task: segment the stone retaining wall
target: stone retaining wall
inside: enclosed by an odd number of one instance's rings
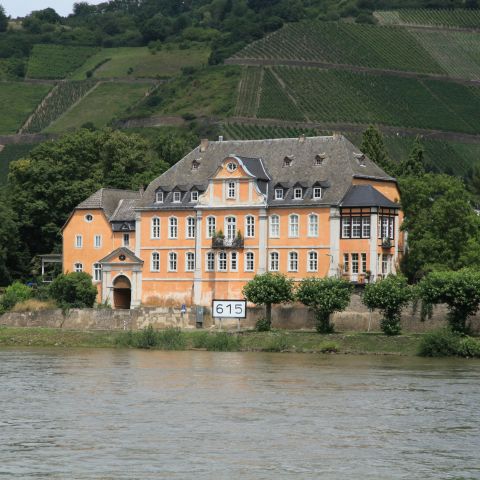
[[[183,315],[179,308],[165,307],[143,307],[135,310],[83,309],[72,309],[64,316],[61,309],[35,312],[9,312],[0,317],[0,325],[24,327],[47,327],[84,330],[108,330],[141,329],[151,324],[157,329],[170,327],[189,328],[196,328],[196,315],[194,309],[188,309]],[[379,313],[372,313],[361,303],[360,296],[354,294],[347,310],[333,315],[333,322],[337,331],[379,331],[380,317]],[[312,312],[302,305],[290,305],[286,306],[275,306],[272,310],[272,322],[274,328],[289,329],[314,329],[315,324]],[[410,332],[423,332],[445,326],[447,309],[443,306],[439,306],[434,309],[432,318],[421,323],[419,312],[413,312],[412,308],[407,308],[402,317],[402,330]],[[205,328],[237,329],[238,320],[213,320],[207,308],[202,322]],[[253,328],[257,320],[264,316],[264,307],[248,307],[247,319],[241,319],[240,328]],[[480,315],[471,319],[471,325],[474,332],[480,333]]]

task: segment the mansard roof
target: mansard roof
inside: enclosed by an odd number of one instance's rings
[[[354,177],[364,177],[387,181],[396,181],[367,157],[359,161],[358,156],[361,152],[351,142],[341,135],[325,136],[258,140],[240,140],[203,142],[157,179],[153,180],[138,203],[138,208],[165,208],[166,205],[155,205],[155,192],[159,188],[170,191],[177,185],[207,184],[225,158],[234,155],[240,158],[250,172],[260,180],[269,182],[267,203],[284,206],[321,204],[330,205],[339,205],[350,186]],[[274,184],[292,185],[296,182],[307,185],[302,199],[294,199],[288,192],[283,200],[274,201]],[[312,200],[311,190],[315,182],[321,182],[326,188],[321,200]],[[324,160],[320,166],[315,164],[316,155],[321,155]],[[192,170],[192,164],[195,160],[200,162],[200,168]],[[285,157],[295,158],[287,167],[284,162]]]
[[[141,196],[140,192],[138,191],[125,190],[109,188],[102,188],[93,194],[77,206],[77,209],[102,209],[109,220],[114,215],[121,200],[139,200]],[[129,218],[122,218],[118,220],[129,220]]]
[[[352,185],[347,192],[340,204],[343,207],[375,207],[396,208],[400,208],[399,204],[391,201],[376,189],[370,185]]]

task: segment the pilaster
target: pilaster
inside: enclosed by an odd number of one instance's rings
[[[338,276],[338,272],[340,255],[340,209],[336,207],[332,207],[330,210],[329,224],[330,232],[330,251],[329,249],[330,265],[328,275],[329,277],[333,277]]]
[[[372,208],[371,218],[369,246],[370,254],[370,258],[369,269],[371,273],[370,281],[374,281],[377,279],[378,271],[378,212],[376,208]]]
[[[259,242],[258,246],[259,248],[258,273],[265,273],[267,270],[267,229],[268,217],[266,209],[262,208],[259,212]]]
[[[200,305],[202,296],[202,249],[203,227],[203,212],[199,210],[196,213],[195,245],[195,268],[194,272],[193,293],[193,301],[194,305]]]

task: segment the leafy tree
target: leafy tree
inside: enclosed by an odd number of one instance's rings
[[[412,298],[412,291],[407,282],[406,278],[401,276],[390,275],[382,280],[366,285],[362,298],[363,303],[371,310],[379,309],[383,316],[380,326],[383,332],[387,335],[396,335],[400,333],[401,329],[400,321],[402,310]]]
[[[421,175],[425,173],[424,164],[424,149],[419,137],[417,136],[414,141],[411,151],[407,159],[402,160],[400,164],[399,171],[399,175],[404,176],[416,176]]]
[[[7,30],[8,26],[8,17],[6,16],[4,7],[1,4],[0,7],[0,32],[4,32]]]
[[[321,333],[333,333],[333,327],[330,322],[330,316],[335,312],[342,311],[348,306],[353,288],[352,284],[342,279],[330,277],[328,278],[307,278],[302,280],[296,292],[296,298],[302,303],[310,308],[315,313],[317,331]]]
[[[371,124],[364,132],[362,138],[361,151],[365,154],[388,174],[393,175],[395,174],[395,166],[390,158],[389,158],[386,147],[383,140],[383,137],[380,131]]]
[[[4,195],[0,194],[0,285],[6,285],[10,283],[18,270],[20,262],[17,253],[20,247],[20,243],[17,220],[16,216],[7,199]]]
[[[93,285],[91,276],[84,272],[74,272],[57,276],[50,286],[49,290],[52,297],[62,309],[77,308],[92,308],[94,304],[97,294],[97,288]]]
[[[469,317],[476,314],[479,308],[480,302],[480,272],[476,270],[466,268],[458,271],[440,271],[432,272],[421,280],[418,286],[419,296],[424,304],[423,313],[431,313],[431,305],[443,303],[447,305],[448,311],[448,319],[450,327],[454,332],[467,333],[469,329],[467,323]]]
[[[285,303],[293,301],[293,281],[282,274],[278,273],[269,273],[255,275],[255,277],[244,286],[242,293],[248,301],[258,305],[265,305],[266,309],[266,320],[271,326],[271,312],[272,304]]]
[[[24,301],[28,299],[32,296],[32,288],[19,282],[16,282],[11,285],[7,287],[3,296],[0,302],[0,314],[11,309],[18,303]]]
[[[476,257],[480,260],[478,249],[471,239],[479,238],[480,226],[480,220],[472,207],[470,194],[466,190],[461,180],[447,175],[426,174],[419,177],[415,176],[401,179],[400,183],[402,208],[405,216],[402,228],[408,231],[408,251],[403,264],[403,268],[410,280],[415,281],[422,277],[426,272],[436,269],[451,269],[455,270],[467,265],[466,259]]]

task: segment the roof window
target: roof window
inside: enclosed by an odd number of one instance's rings
[[[361,167],[365,167],[365,161],[366,157],[365,154],[361,153],[354,153],[354,155],[357,161]]]
[[[192,161],[192,163],[191,167],[192,171],[195,171],[199,169],[200,164],[199,160],[196,159]]]
[[[180,203],[181,199],[181,192],[179,191],[174,191],[173,194],[173,203]]]
[[[314,163],[315,166],[319,166],[323,165],[324,161],[326,156],[325,153],[321,153],[323,154],[318,154],[315,156]]]
[[[293,156],[285,156],[284,158],[283,165],[284,167],[288,167],[292,165],[294,158]]]

